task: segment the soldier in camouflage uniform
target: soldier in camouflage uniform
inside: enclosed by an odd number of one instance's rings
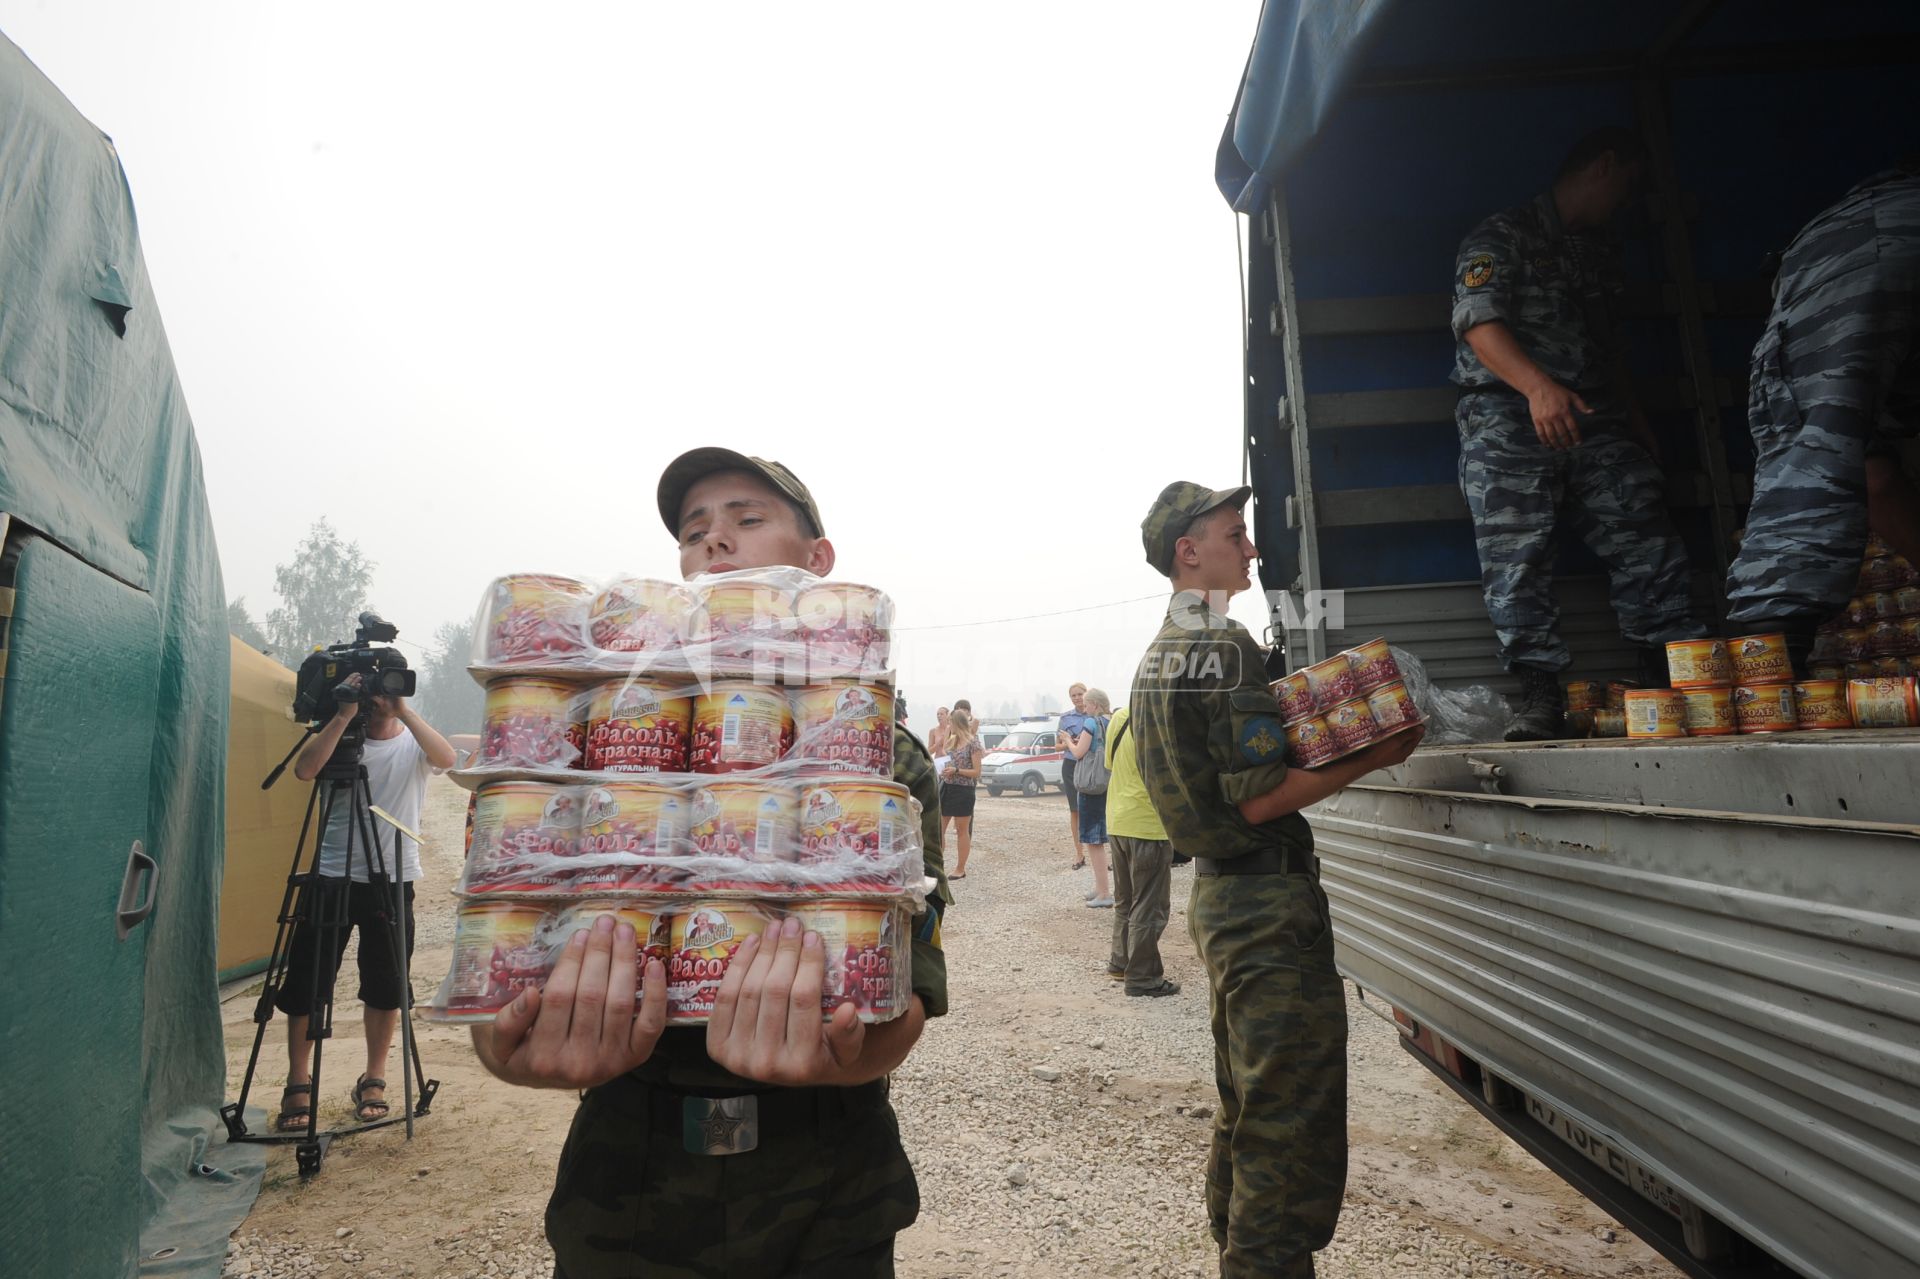
[[[1503,665],[1522,679],[1523,697],[1507,740],[1536,740],[1560,735],[1565,710],[1556,676],[1571,660],[1559,633],[1551,586],[1555,524],[1564,518],[1609,569],[1611,600],[1626,638],[1645,646],[1707,634],[1691,607],[1687,553],[1666,519],[1656,442],[1630,394],[1612,308],[1620,287],[1616,247],[1598,234],[1630,196],[1644,166],[1637,140],[1624,130],[1602,130],[1574,146],[1549,192],[1481,222],[1462,242],[1456,263],[1453,299],[1461,485],[1473,519],[1487,605],[1498,637]]]
[[[1241,513],[1249,489],[1217,491],[1178,481],[1161,492],[1141,524],[1146,558],[1175,588],[1165,622],[1137,669],[1130,700],[1130,725],[1146,790],[1171,842],[1194,859],[1189,925],[1208,977],[1219,1098],[1206,1174],[1206,1203],[1223,1279],[1312,1279],[1314,1254],[1331,1240],[1341,1206],[1346,1172],[1346,1023],[1343,989],[1335,968],[1327,899],[1321,889],[1311,830],[1301,812],[1372,770],[1403,762],[1420,740],[1417,728],[1314,771],[1287,768],[1280,710],[1265,680],[1265,656],[1246,629],[1223,615],[1228,597],[1251,586],[1249,566],[1256,553]]]
[[[893,1021],[865,1028],[846,1004],[823,1026],[818,1017],[758,1016],[758,1009],[785,1009],[792,999],[817,1008],[825,960],[818,939],[796,931],[745,944],[727,972],[708,1027],[665,1028],[665,972],[650,961],[638,1002],[634,993],[632,928],[605,918],[572,940],[542,991],[528,993],[472,1038],[490,1071],[513,1084],[586,1089],[565,1146],[546,1219],[558,1279],[770,1279],[793,1276],[857,1279],[894,1275],[894,1237],[918,1216],[918,1190],[888,1098],[888,1075],[913,1048],[926,1018],[946,1012],[946,974],[938,924],[949,895],[943,869],[937,780],[925,747],[896,722],[893,775],[920,801],[925,873],[938,884],[913,930],[910,1008]],[[658,489],[661,515],[680,543],[682,574],[789,565],[826,575],[835,561],[811,494],[785,466],[709,447],[687,453],[667,467]]]
[[[1894,454],[1896,444],[1920,433],[1920,346],[1916,346],[1916,295],[1920,290],[1920,169],[1910,165],[1869,177],[1804,227],[1787,250],[1775,281],[1773,310],[1753,353],[1749,397],[1750,426],[1756,449],[1755,494],[1740,552],[1728,575],[1729,622],[1744,632],[1786,631],[1797,661],[1803,665],[1814,628],[1842,606],[1854,589],[1869,525],[1914,563],[1920,563],[1920,505]]]

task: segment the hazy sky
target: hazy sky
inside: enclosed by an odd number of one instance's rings
[[[373,600],[415,645],[472,608],[489,578],[510,571],[677,576],[673,545],[653,505],[659,469],[682,449],[712,442],[786,461],[816,492],[845,577],[884,586],[900,605],[899,682],[923,727],[935,702],[1054,696],[1075,677],[1110,688],[1117,702],[1162,610],[1158,598],[1055,618],[958,628],[951,625],[1156,596],[1166,584],[1143,563],[1137,522],[1167,480],[1238,481],[1240,349],[1234,218],[1211,185],[1212,156],[1255,28],[1258,0],[1176,6],[1034,0],[1018,3],[274,4],[0,0],[0,26],[116,145],[132,184],[147,261],[198,432],[229,597],[244,595],[257,618],[273,606],[273,570],[323,514],[377,562]],[[1244,597],[1232,612],[1259,631],[1262,607]]]

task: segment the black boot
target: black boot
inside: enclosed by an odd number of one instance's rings
[[[1664,645],[1641,646],[1637,651],[1637,675],[1639,687],[1649,689],[1660,689],[1670,687],[1670,670]]]
[[[1520,678],[1522,689],[1514,707],[1514,716],[1505,736],[1505,741],[1514,742],[1562,739],[1565,733],[1565,705],[1563,693],[1554,673],[1528,667],[1516,667],[1514,673]]]

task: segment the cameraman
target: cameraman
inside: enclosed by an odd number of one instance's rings
[[[352,929],[360,929],[358,998],[364,1003],[367,1067],[350,1093],[358,1122],[385,1118],[386,1063],[404,1003],[403,968],[390,945],[394,878],[404,883],[405,945],[410,958],[414,940],[414,883],[421,875],[416,841],[370,813],[365,828],[352,830],[352,864],[349,882],[348,848],[353,792],[344,786],[331,791],[332,807],[319,843],[318,881],[304,886],[286,976],[274,1003],[288,1018],[289,1076],[276,1126],[281,1132],[305,1129],[312,1111],[312,1046],[307,1037],[316,972],[321,999],[329,997]],[[361,697],[362,675],[355,673],[334,690],[338,711],[302,749],[293,770],[300,781],[312,781],[325,767],[357,715],[364,715],[364,762],[371,804],[393,815],[399,824],[417,830],[428,776],[456,765],[454,749],[399,696]],[[368,829],[378,847],[382,882],[371,883]],[[345,917],[324,951],[318,921]]]

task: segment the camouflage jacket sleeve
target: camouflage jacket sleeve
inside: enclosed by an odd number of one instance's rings
[[[1281,711],[1273,694],[1264,681],[1264,655],[1250,635],[1242,632],[1234,637],[1241,654],[1241,677],[1237,684],[1212,694],[1207,749],[1218,771],[1221,798],[1235,806],[1280,786],[1287,772]]]
[[[924,874],[935,881],[936,887],[930,891],[926,910],[913,921],[912,967],[912,990],[921,997],[927,1016],[944,1015],[948,1006],[945,958],[941,943],[941,920],[945,908],[952,900],[944,869],[938,778],[925,747],[899,724],[895,724],[893,780],[906,786],[921,808],[920,820]]]
[[[1490,321],[1512,322],[1514,318],[1513,291],[1520,262],[1514,226],[1502,215],[1483,220],[1461,243],[1454,267],[1451,321],[1453,336],[1461,340],[1469,329]]]

